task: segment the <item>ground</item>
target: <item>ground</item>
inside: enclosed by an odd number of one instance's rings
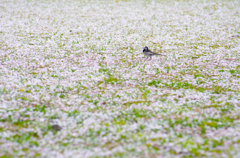
[[[0,157],[152,157],[240,157],[240,50],[240,0],[212,0],[208,1],[198,0],[194,1],[188,0],[153,1],[145,0],[116,1],[98,0],[94,1],[58,0],[2,0],[0,4]],[[147,45],[153,52],[165,54],[166,56],[154,56],[152,60],[145,59],[141,49]]]

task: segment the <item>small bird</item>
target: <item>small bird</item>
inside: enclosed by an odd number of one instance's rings
[[[143,48],[143,54],[148,58],[149,56],[151,61],[152,57],[152,56],[156,55],[167,56],[165,55],[155,53],[150,50],[149,50],[147,46],[146,46],[144,47]]]

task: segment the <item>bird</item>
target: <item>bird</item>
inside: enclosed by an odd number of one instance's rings
[[[165,56],[167,55],[159,54],[155,53],[150,50],[149,50],[147,46],[143,47],[143,54],[148,58],[149,56],[151,61],[152,57],[152,56],[157,55]]]

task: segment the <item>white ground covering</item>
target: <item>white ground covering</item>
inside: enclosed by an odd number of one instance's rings
[[[18,0],[14,1],[2,0],[0,4],[0,156],[13,157],[93,157],[97,156],[122,157],[225,157],[239,157],[240,128],[240,36],[240,1],[236,0],[196,1],[78,1],[71,0],[65,1],[30,1]],[[144,59],[142,49],[145,45],[155,52],[164,54],[168,57],[154,56],[151,61]],[[53,124],[61,125],[62,130],[57,132],[50,129]]]

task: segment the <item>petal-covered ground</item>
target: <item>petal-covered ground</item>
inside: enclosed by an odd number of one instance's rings
[[[31,0],[2,0],[0,4],[0,157],[145,157],[240,157],[240,26],[240,0],[182,1],[175,0],[169,1],[150,1],[144,0],[120,1],[83,1],[69,0],[65,1]],[[152,60],[143,58],[142,47],[147,46],[153,51],[167,56],[154,56]]]

